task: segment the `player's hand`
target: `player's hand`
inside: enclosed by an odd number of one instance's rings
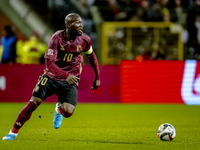
[[[78,87],[78,83],[79,81],[81,79],[73,75],[69,75],[66,80],[69,84],[76,84]]]
[[[100,85],[100,80],[98,80],[94,79],[93,83],[93,87],[92,85],[91,90],[93,90],[97,89]]]

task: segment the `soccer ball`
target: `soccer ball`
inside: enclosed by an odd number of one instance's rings
[[[163,123],[165,124],[160,125],[157,132],[158,137],[163,141],[170,141],[174,139],[176,135],[176,133],[175,129],[172,125],[168,123]]]

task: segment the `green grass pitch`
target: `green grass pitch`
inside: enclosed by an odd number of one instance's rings
[[[54,108],[55,104],[51,103],[42,103],[32,115],[31,119],[25,123],[25,124],[21,129],[17,138],[13,141],[6,141],[0,140],[0,150],[35,150],[39,149],[44,150],[59,150],[63,149],[70,150],[144,150],[170,150],[200,150],[200,106],[174,105],[161,105],[117,104],[78,104],[76,109],[72,117],[67,119],[64,118],[61,126],[58,130],[53,128],[53,122]],[[0,134],[1,138],[7,134],[12,126],[22,107],[26,105],[26,103],[0,103],[0,112],[1,130]],[[177,134],[174,140],[169,142],[161,141],[157,136],[157,128],[163,123],[170,123],[175,127]]]

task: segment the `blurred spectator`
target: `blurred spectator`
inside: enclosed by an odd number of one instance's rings
[[[142,60],[151,60],[151,56],[152,52],[151,50],[148,50],[141,55],[142,56]]]
[[[174,20],[175,16],[174,17],[175,13],[172,13],[171,10],[173,7],[172,3],[171,2],[173,1],[165,0],[161,0],[161,7],[163,15],[163,22],[170,22]]]
[[[187,43],[189,39],[188,29],[187,31],[186,26],[187,25],[183,25],[183,29],[181,33],[181,36],[182,42]]]
[[[149,0],[141,0],[141,5],[137,7],[137,13],[138,21],[153,22],[159,22],[163,21],[166,22],[170,22],[171,20],[171,15],[169,10],[169,6],[170,6],[169,0],[156,0],[156,3],[151,6],[153,7],[150,7],[150,5]],[[135,16],[134,14],[130,20],[132,21],[134,17]]]
[[[141,6],[141,1],[139,0],[117,0],[118,7],[120,8],[120,13],[119,13],[115,16],[115,20],[118,21],[125,21],[129,20],[132,16],[135,16],[136,19],[137,17],[139,22],[140,20],[140,19],[137,13],[137,8]]]
[[[197,30],[197,43],[200,44],[200,15],[197,15],[195,19],[195,26]]]
[[[153,50],[151,56],[151,60],[165,60],[166,58],[165,57],[164,50],[157,45],[153,45]]]
[[[17,63],[26,64],[37,64],[44,63],[44,55],[46,51],[47,46],[41,42],[38,41],[38,36],[35,32],[30,38],[28,41],[22,42],[20,39],[17,43],[17,57],[16,61]]]
[[[94,5],[98,7],[101,13],[102,17],[106,21],[127,21],[132,15],[136,13],[137,2],[136,4],[134,1],[135,0],[107,0],[109,1],[101,0],[96,0],[94,4]]]
[[[96,0],[94,3],[95,6],[97,6],[101,14],[102,18],[106,21],[112,21],[116,20],[114,19],[117,14],[120,13],[120,10],[117,3],[117,0],[112,0],[108,1],[102,0]]]
[[[59,20],[63,20],[64,17],[65,19],[66,14],[71,13],[74,9],[74,8],[70,0],[45,0],[46,3],[47,1],[47,6],[48,12],[47,16],[49,25],[51,25],[55,30],[59,30],[65,28],[65,25]],[[38,1],[39,1],[40,4],[41,0],[38,0],[37,0]],[[36,1],[34,0],[32,0],[32,2],[33,4],[33,1]]]
[[[176,19],[173,19],[177,17],[175,17],[175,13],[176,12],[172,11],[174,7],[173,7],[172,3],[173,5],[172,1],[168,0],[156,0],[155,2],[150,8],[146,9],[145,16],[143,16],[143,20],[145,21],[156,22],[170,22]],[[143,1],[146,1],[146,4],[147,2],[149,6],[149,1],[147,0],[142,0],[143,3],[144,3]]]
[[[187,44],[188,48],[188,59],[199,59],[200,51],[200,0],[195,0],[194,3],[194,5],[190,7],[188,11],[187,24],[187,28],[189,36],[189,40]]]
[[[136,14],[134,14],[130,17],[129,21],[147,21],[148,19],[147,18],[147,14],[150,8],[149,4],[149,0],[141,0],[140,6],[137,7]]]
[[[4,64],[11,63],[9,62],[15,63],[16,53],[16,44],[17,40],[15,34],[12,29],[11,26],[7,26],[9,25],[5,26],[4,31],[5,29],[4,33],[6,35],[2,37],[1,40],[2,50],[2,54],[1,63],[6,63]]]
[[[188,0],[188,5],[189,7],[193,5],[193,0]]]
[[[147,18],[143,21],[151,22],[149,21],[154,22],[159,22],[163,21],[163,14],[162,9],[161,0],[156,0],[156,1],[151,7],[148,11],[146,17]]]
[[[175,13],[177,17],[177,23],[184,25],[186,24],[187,12],[187,10],[185,6],[183,5],[181,0],[175,0],[175,6],[174,10],[175,8]]]
[[[170,12],[168,8],[164,8],[162,9],[163,13],[163,22],[170,22],[171,21],[171,17]]]
[[[186,25],[187,12],[187,8],[186,8],[188,4],[189,3],[183,2],[180,0],[173,0],[175,1],[171,1],[171,6],[169,7],[170,15],[170,19],[171,21],[182,25]]]
[[[166,60],[166,58],[164,50],[161,48],[160,48],[158,44],[154,42],[152,45],[152,47],[143,52],[139,55],[136,57],[136,60],[140,61],[145,60]]]

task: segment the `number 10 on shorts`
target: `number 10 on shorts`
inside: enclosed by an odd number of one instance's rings
[[[48,78],[42,76],[39,80],[38,83],[39,85],[41,82],[41,85],[45,85],[48,79]]]

